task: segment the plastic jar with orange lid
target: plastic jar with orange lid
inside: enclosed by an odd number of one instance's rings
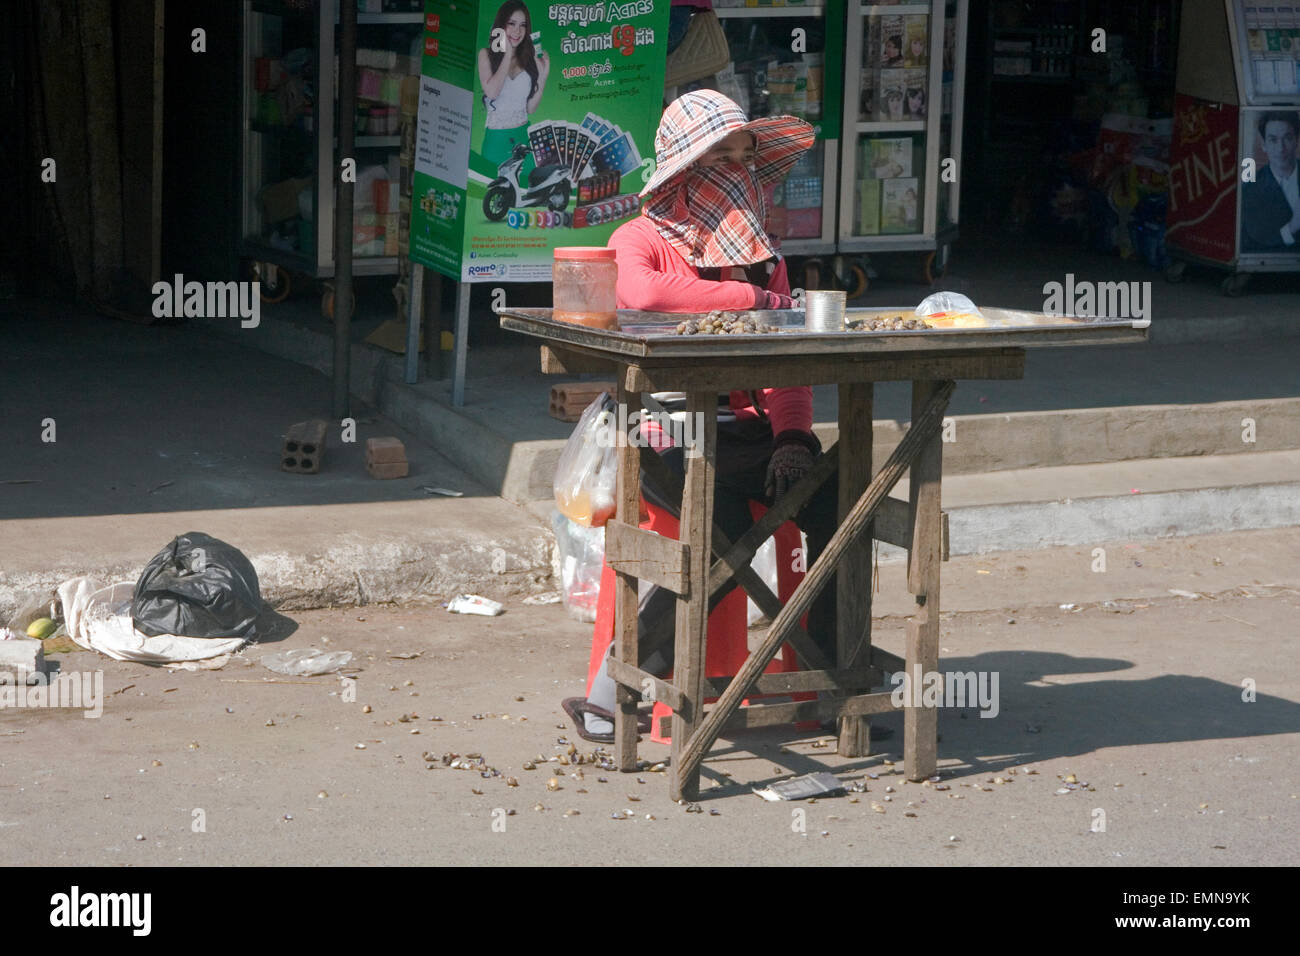
[[[553,319],[603,329],[618,329],[616,305],[617,265],[615,250],[597,247],[556,247],[554,251],[553,278]]]

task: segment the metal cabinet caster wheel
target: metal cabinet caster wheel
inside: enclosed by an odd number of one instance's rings
[[[929,253],[924,262],[924,278],[926,283],[932,285],[946,275],[950,259],[950,246],[946,244]]]
[[[1239,273],[1226,277],[1221,284],[1221,290],[1224,295],[1230,297],[1238,297],[1242,294],[1249,282],[1250,278],[1250,273]]]
[[[322,299],[322,312],[323,316],[330,319],[334,319],[335,290],[333,286],[327,284]],[[351,309],[349,314],[349,318],[356,315],[356,296],[354,291],[351,297]]]
[[[259,283],[259,295],[262,301],[271,304],[277,304],[285,300],[290,294],[292,287],[292,280],[289,271],[278,264],[267,262],[254,262],[253,267],[253,272],[256,279]]]

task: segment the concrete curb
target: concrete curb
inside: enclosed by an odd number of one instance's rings
[[[1148,459],[1276,451],[1300,448],[1300,397],[1183,405],[1124,406],[953,416],[955,440],[944,446],[945,475],[976,474],[1030,468]],[[439,451],[499,496],[516,503],[550,499],[554,469],[564,442],[556,438],[514,442],[478,420],[451,407],[431,382],[412,386],[404,383],[404,359],[367,346],[352,346],[352,392],[404,427],[428,439]],[[332,359],[327,335],[287,322],[265,322],[255,330],[243,330],[218,321],[206,321],[209,328],[276,355],[328,373]],[[906,433],[907,423],[884,418],[875,422],[874,460],[883,461]],[[835,440],[838,430],[832,422],[813,426],[825,445]],[[1286,329],[1289,318],[1267,315],[1260,328]],[[1243,418],[1255,421],[1255,442],[1242,442]],[[1258,330],[1244,320],[1239,324],[1242,335]],[[1199,320],[1179,320],[1178,326]]]
[[[443,602],[459,593],[479,593],[495,599],[540,593],[557,588],[553,575],[553,536],[545,526],[523,522],[507,534],[465,528],[452,535],[444,530],[413,528],[399,537],[386,528],[381,534],[365,535],[354,532],[306,540],[298,553],[251,545],[243,550],[257,571],[262,598],[277,610],[298,610],[377,603],[426,604]],[[136,580],[153,551],[131,561],[113,560],[90,567],[64,560],[48,568],[0,571],[0,621],[8,621],[26,592],[50,592],[68,578],[84,576],[99,584]],[[215,527],[213,532],[228,540],[241,540],[227,528]]]
[[[1190,405],[1138,406],[952,417],[954,440],[944,446],[945,475],[979,474],[1053,466],[1094,464],[1151,459],[1271,452],[1300,448],[1300,398]],[[380,410],[400,425],[424,437],[465,471],[507,500],[520,503],[551,498],[554,471],[565,441],[553,439],[511,442],[489,428],[409,385],[388,382],[379,397]],[[890,420],[875,421],[873,460],[883,462],[906,433],[907,423]],[[839,431],[834,424],[816,424],[814,430],[825,446],[835,442]],[[1254,443],[1242,442],[1242,421],[1248,417],[1257,423]]]
[[[541,593],[559,588],[553,569],[554,539],[540,512],[549,510],[539,503],[529,509],[538,520],[521,526],[510,536],[478,534],[469,529],[455,536],[414,534],[406,540],[371,540],[354,533],[323,550],[294,554],[281,550],[250,549],[247,554],[257,570],[264,599],[275,609],[287,611],[378,603],[437,604],[460,592],[480,593],[497,599]],[[955,556],[1041,549],[1300,526],[1300,481],[1240,486],[948,508],[951,554]],[[67,578],[84,575],[102,583],[136,579],[148,555],[137,564],[90,568],[67,565],[38,571],[0,575],[0,620],[8,620],[24,591],[50,591]],[[879,549],[882,562],[900,560],[905,553],[884,543]]]
[[[950,554],[957,555],[1088,545],[1121,540],[1141,540],[1300,526],[1300,482],[1169,491],[1135,495],[1064,499],[1059,501],[967,506],[949,510]]]

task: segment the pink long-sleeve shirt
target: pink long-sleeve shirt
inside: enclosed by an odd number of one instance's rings
[[[716,310],[746,310],[767,308],[764,290],[750,282],[704,279],[660,233],[648,218],[640,216],[617,228],[607,245],[616,251],[618,270],[617,307],[662,312],[692,313]],[[812,432],[812,388],[807,386],[757,390],[760,406],[769,418],[774,436],[790,430]],[[750,391],[731,391],[730,403],[739,420],[760,417],[760,411],[754,408]],[[790,288],[785,262],[780,260],[768,283],[767,290],[789,296]]]

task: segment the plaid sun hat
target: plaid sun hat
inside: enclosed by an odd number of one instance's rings
[[[761,262],[776,257],[778,253],[764,227],[767,212],[758,174],[732,162],[717,166],[694,169],[681,176],[677,187],[659,190],[647,202],[642,213],[655,224],[660,234],[696,268],[712,268]]]
[[[812,125],[789,115],[748,121],[736,102],[713,90],[697,90],[681,96],[666,108],[655,139],[657,169],[640,195],[649,197],[642,211],[691,265],[704,268],[752,264],[779,255],[765,229],[766,212],[763,188],[781,181],[815,139]],[[750,132],[755,141],[753,169],[728,162],[711,168],[694,165],[709,149],[735,131]]]
[[[812,147],[815,137],[812,125],[791,116],[772,116],[749,121],[737,103],[717,91],[703,89],[684,94],[665,109],[654,141],[656,169],[640,194],[642,198],[662,188],[681,173],[688,169],[714,145],[732,133],[741,130],[749,132],[755,137],[755,168],[761,186],[779,182],[803,153]]]

